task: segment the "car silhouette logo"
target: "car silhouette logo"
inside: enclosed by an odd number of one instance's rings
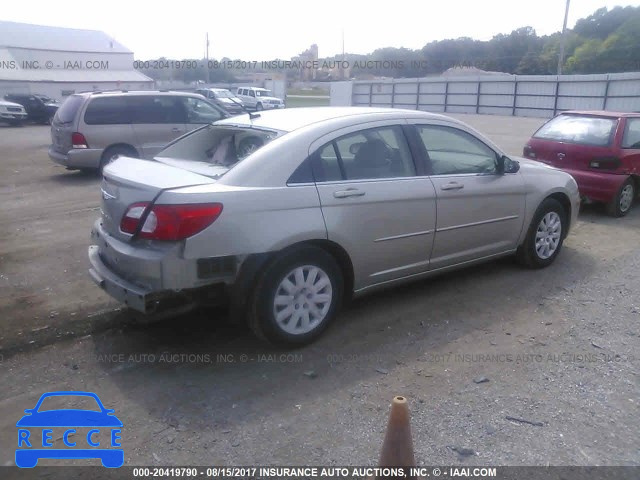
[[[105,408],[96,393],[76,391],[48,392],[42,395],[34,408],[25,410],[26,414],[15,424],[18,428],[18,447],[15,453],[15,462],[18,467],[25,468],[35,467],[39,459],[90,459],[99,458],[103,466],[116,469],[124,464],[124,454],[121,445],[121,428],[123,424],[114,414],[114,410]],[[94,399],[99,410],[81,409],[61,409],[47,410],[42,407],[43,402],[50,397],[63,397]],[[53,429],[64,431],[57,440],[63,440],[64,448],[54,448],[54,440]],[[86,435],[77,436],[78,429],[86,430]]]

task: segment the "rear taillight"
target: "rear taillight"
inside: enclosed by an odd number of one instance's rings
[[[144,223],[138,234],[138,238],[166,241],[174,241],[186,239],[200,232],[210,225],[218,218],[222,211],[223,205],[219,203],[203,204],[168,205],[154,205],[149,208],[149,202],[143,202],[130,205],[122,218],[120,226],[121,232],[135,234],[138,230],[140,222],[145,217]]]
[[[75,148],[88,148],[88,145],[84,135],[78,132],[74,132],[73,134],[72,132],[72,147]]]
[[[523,156],[526,157],[532,158],[536,158],[536,155],[533,149],[530,145],[525,145],[524,149],[523,150]]]

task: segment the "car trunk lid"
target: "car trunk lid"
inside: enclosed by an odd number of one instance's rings
[[[120,222],[129,205],[140,202],[152,202],[165,190],[182,187],[215,183],[216,179],[173,166],[153,161],[123,157],[119,157],[104,168],[101,189],[102,202],[101,209],[103,226],[107,232],[117,238],[124,240],[130,239],[131,235],[120,231]]]

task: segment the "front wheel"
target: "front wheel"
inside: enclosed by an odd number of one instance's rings
[[[524,242],[518,249],[516,256],[520,263],[530,268],[544,268],[553,262],[561,250],[567,226],[567,213],[562,205],[556,199],[546,198],[541,204],[536,211]]]
[[[257,111],[261,111],[263,110],[263,106],[262,103],[257,103],[256,108]]]
[[[322,249],[310,245],[286,252],[269,264],[258,278],[248,313],[248,324],[256,335],[274,344],[284,346],[299,346],[310,343],[320,336],[336,315],[342,299],[343,281],[341,271],[333,257]]]
[[[635,184],[632,178],[628,178],[622,185],[611,202],[607,205],[607,211],[610,216],[617,217],[625,216],[631,209],[634,200],[636,196],[636,191]]]

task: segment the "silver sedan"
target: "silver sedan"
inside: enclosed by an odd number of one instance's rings
[[[495,144],[463,123],[441,115],[394,109],[328,107],[272,111],[233,117],[191,132],[166,147],[153,161],[121,157],[105,167],[102,188],[102,216],[94,225],[89,253],[93,281],[118,300],[142,313],[200,304],[227,303],[234,318],[243,319],[261,337],[277,344],[300,345],[316,339],[336,316],[342,302],[352,297],[511,254],[527,267],[540,268],[553,263],[580,209],[577,182],[564,172],[533,161],[506,156]]]

